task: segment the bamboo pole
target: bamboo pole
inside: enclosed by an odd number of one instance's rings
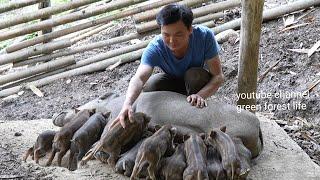
[[[201,7],[197,8],[193,10],[194,17],[198,17],[214,12],[218,12],[228,8],[224,8],[224,7],[230,6],[229,8],[237,6],[238,6],[241,4],[240,0],[229,0],[221,2],[211,4]],[[154,20],[156,16],[156,14],[162,9],[157,9],[149,12],[138,14],[133,16],[135,22],[138,23],[144,21],[150,20]],[[179,2],[179,4],[183,4],[188,6],[192,6],[193,5],[188,5],[182,2]],[[198,3],[200,3],[199,0]],[[202,12],[203,10],[203,14]]]
[[[216,13],[220,11],[242,5],[240,0],[227,0],[229,1],[225,1],[208,5],[206,6],[200,7],[193,10],[193,14],[194,18],[200,17],[211,13]],[[144,23],[138,24],[136,25],[136,29],[138,33],[143,33],[148,31],[153,30],[158,28],[158,24],[157,24],[156,20],[155,20]]]
[[[37,66],[31,67],[21,71],[8,74],[0,76],[0,85],[1,85],[17,80],[30,76],[40,73],[52,70],[61,67],[75,63],[74,57],[72,56],[68,56],[70,57],[67,57],[59,59],[45,63],[41,64]]]
[[[45,8],[47,8],[51,6],[51,0],[44,0],[44,1],[39,3],[39,10]],[[41,33],[42,31],[42,34],[46,34],[52,32],[52,27],[48,27],[50,28],[42,29]],[[44,21],[51,18],[51,15],[50,15],[46,17],[42,17],[40,20],[40,21]],[[46,41],[45,43],[47,43]]]
[[[263,22],[265,22],[276,18],[280,16],[294,12],[300,10],[305,9],[312,6],[316,6],[320,5],[320,0],[301,0],[293,2],[283,5],[270,9],[264,11],[263,14]],[[217,33],[224,31],[228,29],[239,29],[241,24],[241,18],[240,18],[233,20],[223,24],[214,28],[213,29],[214,32]]]
[[[198,24],[214,20],[221,18],[225,17],[224,16],[224,13],[222,12],[217,12],[219,13],[210,14],[196,18],[194,19],[193,24]]]
[[[161,6],[161,8],[153,9],[146,12],[140,13],[133,16],[135,23],[137,23],[148,20],[155,19],[156,15],[162,8]],[[178,0],[174,1],[177,2],[179,4],[184,5],[189,7],[197,5],[203,3],[210,1],[208,0],[186,0],[180,1],[182,0]]]
[[[0,29],[2,29],[19,24],[28,22],[34,20],[39,19],[43,17],[48,17],[48,16],[63,12],[67,10],[73,9],[84,5],[90,4],[94,2],[101,1],[99,0],[78,0],[70,2],[69,2],[62,4],[39,10],[35,12],[32,12],[18,15],[16,18],[12,18],[4,19],[0,21]]]
[[[130,16],[134,14],[158,7],[162,5],[170,3],[173,0],[163,0],[157,3],[149,4],[143,6],[135,7],[128,9],[122,11],[122,12],[104,17],[96,20],[93,20],[89,22],[73,26],[73,27],[68,28],[57,31],[41,36],[22,42],[21,43],[14,46],[8,47],[9,51],[14,51],[33,45],[40,43],[47,40],[52,39],[66,35],[74,32],[94,26],[100,24],[104,24],[116,19],[120,19],[121,18]]]
[[[57,74],[64,72],[81,67],[97,62],[101,61],[105,59],[112,58],[116,56],[118,56],[122,54],[127,53],[141,49],[146,47],[151,40],[147,40],[138,44],[127,46],[119,49],[115,49],[98,55],[93,57],[88,58],[84,60],[79,61],[75,64],[64,67],[51,72],[46,73],[17,82],[7,85],[6,85],[2,88],[7,88],[18,85],[22,83],[34,81],[40,79]]]
[[[66,48],[67,47],[71,46],[71,41],[67,39],[64,40],[56,41],[46,44],[37,46],[35,47],[30,47],[30,48],[15,52],[8,54],[4,54],[0,55],[0,65],[1,65],[14,62],[18,62],[23,60],[29,57],[45,53],[51,52],[56,49]]]
[[[70,14],[65,14],[65,15],[50,19],[33,24],[28,25],[20,28],[17,28],[13,30],[9,30],[0,34],[0,40],[4,40],[30,33],[38,31],[44,29],[51,28],[56,26],[83,19],[93,16],[101,14],[107,12],[112,11],[126,7],[137,3],[145,1],[146,0],[123,0],[121,1],[116,1],[112,3],[109,3],[103,6],[95,8],[96,9],[85,10],[77,12]],[[1,22],[0,24],[0,29],[1,27]]]
[[[98,42],[80,46],[70,50],[58,52],[43,56],[32,58],[26,61],[19,62],[14,65],[16,66],[20,66],[30,64],[34,64],[40,62],[47,61],[51,59],[64,56],[71,55],[82,52],[94,49],[99,48],[110,45],[123,42],[140,37],[140,35],[136,33],[131,33],[133,34],[126,35],[119,37],[117,37],[110,39]],[[73,43],[73,41],[70,42]]]
[[[21,1],[16,1],[7,3],[0,6],[0,13],[2,13],[16,9],[17,9],[28,6],[39,3],[40,2],[41,2],[45,0],[19,0]]]
[[[25,85],[16,86],[11,88],[0,91],[0,97],[5,97],[16,93],[24,89],[28,89],[28,85],[33,85],[37,87],[40,87],[47,84],[59,79],[89,73],[104,70],[111,65],[118,62],[123,63],[134,61],[140,58],[143,52],[143,49],[141,49],[136,51],[128,53],[109,59],[108,59],[95,63],[75,69],[51,76],[35,81],[28,83]]]
[[[256,1],[248,0],[243,0],[242,9],[242,15],[240,39],[239,58],[238,81],[238,94],[244,93],[247,94],[251,93],[255,93],[257,88],[257,76],[259,56],[259,46],[261,31],[263,11],[264,0],[254,0]],[[237,103],[239,105],[256,105],[256,98],[240,98]],[[248,109],[250,111],[255,113],[255,109]]]
[[[79,61],[75,64],[70,65],[53,71],[35,75],[36,76],[26,78],[22,80],[7,84],[1,87],[3,89],[11,88],[11,87],[19,85],[23,83],[34,81],[50,76],[57,74],[74,69],[100,61],[105,59],[112,58],[116,56],[143,48],[147,46],[146,42],[143,42],[136,45],[133,45],[118,49],[112,50],[106,53],[102,54],[83,60]]]
[[[114,24],[110,23],[107,23],[109,24],[106,24],[100,27],[97,27],[97,28],[82,34],[83,35],[76,36],[78,37],[73,37],[71,40],[72,44],[73,44],[88,37],[98,33],[106,29],[111,27]]]

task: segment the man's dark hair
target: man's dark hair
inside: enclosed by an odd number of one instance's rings
[[[193,14],[190,8],[187,7],[183,5],[175,4],[170,4],[161,9],[161,11],[157,14],[156,18],[157,24],[160,26],[171,24],[178,22],[179,20],[183,20],[182,21],[187,28],[190,28],[192,24],[193,18]]]

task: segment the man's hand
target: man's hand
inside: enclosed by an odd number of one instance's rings
[[[123,105],[122,109],[119,114],[116,118],[111,124],[109,127],[109,129],[113,128],[113,126],[115,126],[119,121],[121,125],[124,129],[125,127],[125,118],[128,117],[130,122],[132,123],[133,121],[132,117],[133,115],[133,110],[131,105]]]
[[[207,106],[207,103],[205,99],[203,99],[200,95],[196,94],[193,94],[187,97],[187,101],[193,106],[196,106],[198,108],[202,108]]]

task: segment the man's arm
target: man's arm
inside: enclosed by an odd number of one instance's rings
[[[200,108],[207,106],[205,99],[209,97],[215,93],[224,81],[224,77],[221,66],[220,59],[218,55],[216,55],[216,56],[206,61],[209,69],[209,71],[212,75],[212,77],[208,83],[196,94],[193,94],[187,97],[187,101],[192,105],[197,107]]]
[[[221,85],[222,85],[224,81],[224,77],[222,69],[220,60],[219,55],[216,55],[216,56],[206,61],[209,71],[212,75],[212,77],[208,83],[196,94],[200,95],[202,98],[206,99],[215,93]]]
[[[124,118],[129,117],[129,120],[132,121],[132,117],[133,111],[132,106],[133,104],[140,94],[142,90],[144,85],[151,75],[153,71],[152,67],[148,65],[140,64],[134,76],[131,78],[124,103],[121,110],[119,114],[116,118],[112,123],[109,128],[113,127],[119,121],[123,128],[125,128]]]
[[[135,75],[131,78],[128,89],[127,91],[125,100],[124,105],[128,105],[132,106],[132,105],[140,94],[142,90],[144,85],[151,75],[153,70],[153,68],[147,65],[140,64],[137,70]]]

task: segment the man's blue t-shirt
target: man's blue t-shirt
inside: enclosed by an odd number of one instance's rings
[[[220,47],[215,39],[214,34],[210,29],[204,26],[199,25],[193,27],[192,33],[189,37],[189,46],[186,55],[181,59],[177,59],[169,48],[165,44],[163,40],[161,35],[156,36],[148,45],[142,55],[141,63],[154,67],[156,66],[160,68],[167,74],[171,75],[175,77],[183,77],[186,71],[192,67],[204,67],[205,61],[210,59],[217,55],[219,51]]]

